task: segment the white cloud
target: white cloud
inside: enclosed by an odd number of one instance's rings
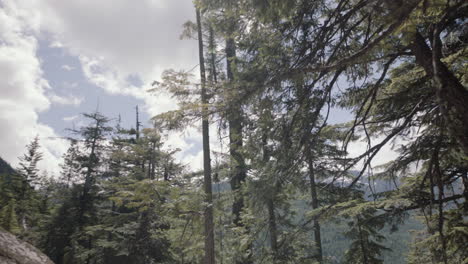
[[[51,0],[40,1],[24,0],[18,0],[26,8],[31,8],[41,15],[41,31],[52,35],[54,46],[62,48],[72,55],[78,57],[85,77],[92,83],[110,93],[131,96],[145,101],[143,109],[151,116],[176,108],[176,102],[167,94],[161,93],[154,95],[147,93],[153,80],[159,79],[162,71],[169,68],[184,69],[189,69],[197,64],[197,47],[195,41],[185,40],[179,40],[183,22],[194,17],[193,4],[191,0],[143,0],[139,1],[123,0],[103,0],[99,1],[89,0],[73,1]],[[136,86],[128,81],[130,76],[135,76],[142,81],[143,85]]]
[[[379,152],[376,154],[371,163],[372,167],[376,167],[382,165],[395,159],[399,154],[393,150],[391,142],[389,142],[381,148]],[[348,152],[350,157],[357,157],[361,155],[367,151],[368,146],[367,141],[361,140],[359,141],[351,142],[348,147]],[[371,138],[371,146],[378,144],[383,141],[385,137],[381,136],[383,137]],[[356,169],[361,169],[363,165],[362,161],[357,164]]]
[[[51,103],[77,105],[81,104],[81,98],[61,97],[46,91],[51,89],[42,76],[39,60],[36,55],[38,35],[47,37],[51,47],[60,48],[79,59],[83,73],[88,81],[103,89],[108,93],[132,96],[145,102],[143,109],[151,116],[177,108],[176,103],[168,94],[160,93],[152,95],[147,92],[152,81],[159,78],[165,68],[190,69],[197,64],[197,47],[195,41],[179,40],[183,23],[194,16],[193,4],[191,0],[83,0],[75,1],[53,0],[3,0],[3,9],[0,9],[0,81],[2,96],[0,100],[0,126],[9,128],[0,132],[0,154],[13,164],[26,145],[35,135],[37,129],[47,150],[47,163],[52,167],[58,163],[57,155],[64,150],[66,143],[50,139],[55,137],[54,130],[38,122],[37,112],[47,110]],[[201,133],[196,129],[191,128],[184,134],[172,133],[166,143],[174,148],[179,148],[183,150],[178,156],[181,161],[188,164],[193,168],[200,168],[202,164],[202,149],[190,149],[192,145],[201,146]],[[384,148],[381,154],[376,157],[374,165],[380,164],[391,159],[396,154],[388,148]],[[352,155],[357,155],[365,151],[365,143],[352,143],[349,149]],[[212,127],[210,139],[213,151],[218,151],[222,147],[216,136],[216,130]],[[144,85],[137,85],[128,81],[130,76],[135,76],[141,80]],[[62,83],[67,88],[76,88],[78,83]],[[67,71],[75,68],[63,64],[62,69]],[[75,120],[75,116],[62,118],[68,122]]]
[[[49,95],[49,98],[52,103],[60,105],[67,105],[78,106],[82,103],[84,99],[72,96],[65,97],[54,94],[50,94],[52,95]]]
[[[36,114],[33,124],[37,122],[37,111],[42,111],[48,108],[50,103],[78,105],[82,100],[71,97],[61,97],[49,92],[49,98],[43,95],[48,83],[41,78],[39,61],[34,54],[37,48],[35,36],[45,36],[49,41],[51,47],[60,48],[69,54],[78,58],[81,64],[81,68],[87,80],[111,94],[132,96],[145,102],[143,109],[151,116],[176,108],[176,103],[168,94],[160,93],[154,96],[147,92],[153,80],[159,79],[162,71],[169,68],[182,69],[189,69],[197,64],[197,47],[195,41],[178,40],[185,21],[194,17],[194,8],[191,0],[141,0],[137,1],[127,0],[86,0],[74,1],[52,0],[4,0],[6,6],[11,7],[9,11],[17,18],[15,24],[22,23],[17,38],[27,42],[33,42],[33,46],[28,49],[28,59],[34,60],[36,64],[27,64],[37,70],[35,84],[42,82],[41,88],[35,86],[36,95],[29,90],[20,92],[21,96],[29,96],[34,100],[43,102],[30,105],[32,113]],[[175,136],[180,146],[184,147],[189,137],[181,137]],[[13,31],[11,25],[0,23],[0,31],[8,27],[7,33]],[[143,85],[128,82],[130,76],[138,78]],[[189,138],[193,140],[201,140],[199,133]],[[69,65],[62,65],[63,70],[73,70]],[[193,155],[193,159],[198,159],[200,155],[186,153],[183,155]],[[18,51],[25,52],[24,48],[16,47]],[[70,85],[71,89],[77,85]]]
[[[99,61],[99,66],[110,68],[123,79],[132,74],[140,77],[143,82],[150,82],[158,77],[164,68],[193,67],[197,62],[197,50],[195,41],[180,41],[179,37],[182,30],[182,24],[187,20],[194,17],[194,8],[191,0],[141,0],[137,1],[127,0],[86,0],[74,1],[52,0],[16,0],[22,8],[35,10],[36,18],[35,23],[39,25],[40,31],[50,33],[53,39],[54,47],[61,47],[68,50],[72,55],[82,56]]]
[[[36,135],[40,136],[44,160],[40,164],[41,168],[57,174],[60,155],[67,148],[67,143],[59,139],[51,128],[38,122],[38,112],[48,110],[50,103],[45,91],[50,89],[48,82],[43,78],[39,59],[36,57],[37,41],[33,34],[37,29],[37,16],[32,12],[28,14],[27,10],[18,9],[15,1],[4,1],[0,13],[0,37],[1,41],[0,48],[0,128],[0,155],[14,166],[17,164],[17,159],[24,151],[26,146]]]
[[[79,119],[79,115],[74,115],[72,116],[65,117],[62,119],[66,122],[68,122],[76,120],[78,117]]]
[[[61,66],[63,67],[60,67],[66,71],[71,71],[75,69],[75,68],[69,65],[65,65],[67,64]]]
[[[188,127],[185,131],[177,133],[171,133],[166,137],[164,141],[166,149],[173,149],[178,148],[182,151],[176,154],[176,158],[183,164],[188,166],[193,170],[201,170],[203,167],[203,151],[201,147],[202,145],[202,135],[200,129],[196,127]],[[213,123],[210,127],[210,147],[212,163],[213,167],[216,161],[215,159],[214,152],[218,152],[225,153],[227,150],[228,142],[228,138],[220,139],[215,125]],[[201,125],[201,120],[198,125]]]
[[[189,168],[193,171],[198,171],[203,169],[203,153],[204,152],[200,151],[195,154],[189,154],[182,157],[181,160],[182,164],[188,165]]]
[[[56,40],[54,40],[50,43],[49,47],[54,48],[63,48],[63,44]]]

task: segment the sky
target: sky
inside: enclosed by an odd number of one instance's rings
[[[116,119],[120,114],[125,127],[135,126],[135,105],[139,106],[143,125],[150,126],[149,118],[159,113],[175,109],[176,103],[166,94],[152,94],[147,92],[152,82],[159,79],[163,70],[171,68],[188,70],[197,65],[197,43],[192,40],[179,40],[183,24],[188,20],[194,20],[194,8],[191,0],[79,0],[74,1],[54,0],[0,0],[0,156],[15,166],[27,145],[37,134],[40,139],[44,159],[40,167],[52,174],[58,174],[61,156],[68,147],[68,142],[62,138],[70,135],[66,129],[83,125],[82,113],[98,110],[109,117]],[[201,154],[199,150],[199,130],[189,129],[181,135],[173,135],[167,139],[166,145],[183,150],[178,154],[182,162],[196,168],[201,167]]]
[[[180,40],[183,24],[188,20],[194,20],[195,12],[191,0],[0,0],[0,156],[14,166],[18,164],[18,157],[24,153],[25,147],[35,136],[39,136],[43,158],[40,168],[53,175],[59,174],[62,154],[68,149],[68,142],[63,138],[71,134],[66,130],[85,124],[81,114],[98,110],[108,117],[116,120],[120,114],[124,128],[135,125],[135,106],[139,106],[141,119],[144,126],[150,127],[149,118],[165,111],[176,109],[176,102],[166,94],[152,94],[147,91],[153,81],[158,80],[165,69],[191,70],[198,64],[198,48],[195,40]],[[196,128],[189,128],[180,134],[173,133],[165,139],[166,147],[182,149],[175,158],[192,169],[202,169],[201,132]],[[335,110],[330,117],[332,123],[350,120],[350,114],[343,110]],[[350,149],[351,155],[357,155],[367,147],[361,142],[353,145]],[[215,134],[211,138],[212,149],[222,148]],[[386,160],[393,155],[388,150],[377,159]]]

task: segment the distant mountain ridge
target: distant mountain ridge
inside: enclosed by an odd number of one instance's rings
[[[0,174],[10,174],[15,173],[15,171],[11,165],[0,157]]]

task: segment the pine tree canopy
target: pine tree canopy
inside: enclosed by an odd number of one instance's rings
[[[121,116],[109,117],[98,111],[82,114],[83,122],[69,130],[68,149],[63,155],[59,175],[50,176],[40,168],[48,146],[38,134],[27,146],[15,169],[0,158],[0,227],[37,246],[57,264],[134,264],[151,263],[208,264],[222,263],[245,264],[336,264],[426,263],[449,264],[468,263],[468,83],[468,2],[460,0],[260,0],[246,1],[196,0],[193,4],[193,20],[180,26],[181,39],[198,44],[198,62],[194,69],[164,69],[147,90],[157,104],[160,94],[169,95],[175,104],[171,111],[154,111],[149,123],[141,122],[138,106],[133,128],[123,122]],[[192,132],[200,140],[176,145],[171,138]],[[188,157],[195,157],[196,162],[187,163]]]

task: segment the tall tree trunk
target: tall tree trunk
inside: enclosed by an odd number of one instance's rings
[[[242,117],[243,113],[239,97],[238,87],[235,87],[234,76],[234,71],[236,56],[236,47],[234,39],[232,35],[235,27],[235,23],[232,19],[230,27],[232,28],[228,31],[226,42],[226,56],[227,78],[229,82],[228,93],[233,98],[229,98],[230,102],[227,111],[227,117],[229,128],[229,147],[231,166],[231,179],[230,181],[231,189],[234,195],[234,199],[232,211],[234,216],[233,224],[239,227],[243,225],[241,217],[241,212],[244,207],[244,202],[243,195],[241,192],[241,185],[245,182],[247,174],[246,166],[244,157],[242,153],[243,143],[243,124]],[[252,263],[251,258],[251,253],[236,263],[243,264]],[[232,8],[232,3],[229,1],[229,8]]]
[[[233,204],[234,224],[237,226],[242,226],[240,214],[244,205],[242,194],[240,192],[241,184],[245,181],[246,177],[245,161],[243,155],[240,153],[243,146],[243,135],[242,112],[241,108],[235,94],[235,88],[233,86],[234,82],[233,65],[236,58],[236,49],[233,37],[228,37],[226,41],[227,72],[227,76],[230,83],[230,95],[234,95],[229,106],[227,116],[229,128],[229,138],[230,142],[229,146],[229,150],[231,158],[231,188],[235,195],[235,199]]]
[[[359,235],[360,247],[363,259],[363,264],[368,264],[367,249],[367,244],[365,240],[367,240],[367,238],[364,238],[363,233],[361,226],[361,221],[358,216],[357,218],[357,222]]]
[[[141,124],[139,120],[139,111],[138,104],[135,109],[136,109],[136,138],[137,142],[140,136],[140,126]]]
[[[203,147],[204,169],[204,180],[205,202],[207,206],[204,213],[205,248],[205,253],[204,264],[214,264],[215,262],[214,228],[213,217],[213,204],[212,191],[211,168],[210,156],[209,133],[209,120],[207,104],[208,104],[208,98],[206,90],[206,78],[203,45],[203,39],[201,17],[199,8],[196,6],[196,15],[198,31],[199,58],[201,82],[201,91],[202,113],[202,127]]]
[[[439,238],[441,243],[441,247],[442,252],[441,256],[439,256],[442,260],[444,264],[448,264],[447,247],[445,236],[443,229],[444,225],[444,205],[443,201],[444,195],[444,189],[443,174],[440,168],[439,153],[440,155],[440,147],[442,140],[442,131],[441,134],[436,151],[434,163],[434,174],[437,175],[438,200],[438,226]]]
[[[84,215],[87,209],[90,202],[89,194],[94,183],[94,178],[92,174],[96,165],[95,163],[97,158],[96,155],[96,149],[98,137],[98,130],[100,126],[99,120],[96,120],[96,124],[93,132],[91,147],[91,151],[88,157],[86,168],[85,180],[83,188],[83,192],[80,198],[80,207],[78,221],[81,230],[84,224]]]
[[[267,206],[268,214],[268,219],[270,238],[270,244],[273,257],[273,261],[275,264],[278,259],[279,254],[278,249],[278,239],[276,219],[275,208],[275,204],[274,204],[277,191],[279,188],[279,184],[274,184],[274,186],[270,186],[272,189],[271,193],[268,194]],[[266,132],[264,132],[262,137],[263,151],[263,158],[264,166],[266,166],[269,159],[269,152],[267,146],[268,137]]]
[[[210,54],[211,74],[211,78],[210,78],[213,85],[216,85],[218,80],[217,76],[216,65],[216,48],[214,36],[214,31],[212,26],[210,24],[209,31],[209,46]]]
[[[310,145],[307,151],[308,152],[307,159],[308,157],[309,177],[310,184],[311,200],[312,208],[315,209],[319,208],[316,183],[313,161],[310,151]],[[314,219],[313,222],[314,238],[316,249],[316,257],[319,263],[323,263],[323,258],[321,238],[321,233],[320,224],[318,219]]]
[[[210,59],[209,58],[210,70],[209,79],[210,85],[216,89],[218,82],[216,57],[217,53],[216,49],[215,34],[212,26],[210,23],[209,28],[209,42],[208,44]],[[223,264],[223,229],[219,229],[219,252],[220,258],[218,259],[219,263]],[[217,188],[219,199],[221,194],[219,183],[218,173],[215,173],[213,181],[218,184]],[[220,213],[219,218],[219,223],[223,222],[222,218],[224,217]]]
[[[278,243],[277,236],[278,238],[277,232],[277,228],[275,210],[274,202],[273,198],[270,197],[267,202],[268,215],[269,221],[269,225],[270,241],[274,264],[278,259]]]
[[[135,140],[135,144],[138,144],[140,136],[140,127],[141,123],[139,120],[139,110],[138,105],[135,107],[136,111],[136,121]],[[137,161],[137,165],[140,166],[141,166],[141,172],[143,176],[145,172],[145,160],[143,159],[142,161]],[[150,167],[151,165],[149,164],[148,166]],[[150,168],[147,169],[150,170]],[[141,165],[140,163],[141,162]]]

